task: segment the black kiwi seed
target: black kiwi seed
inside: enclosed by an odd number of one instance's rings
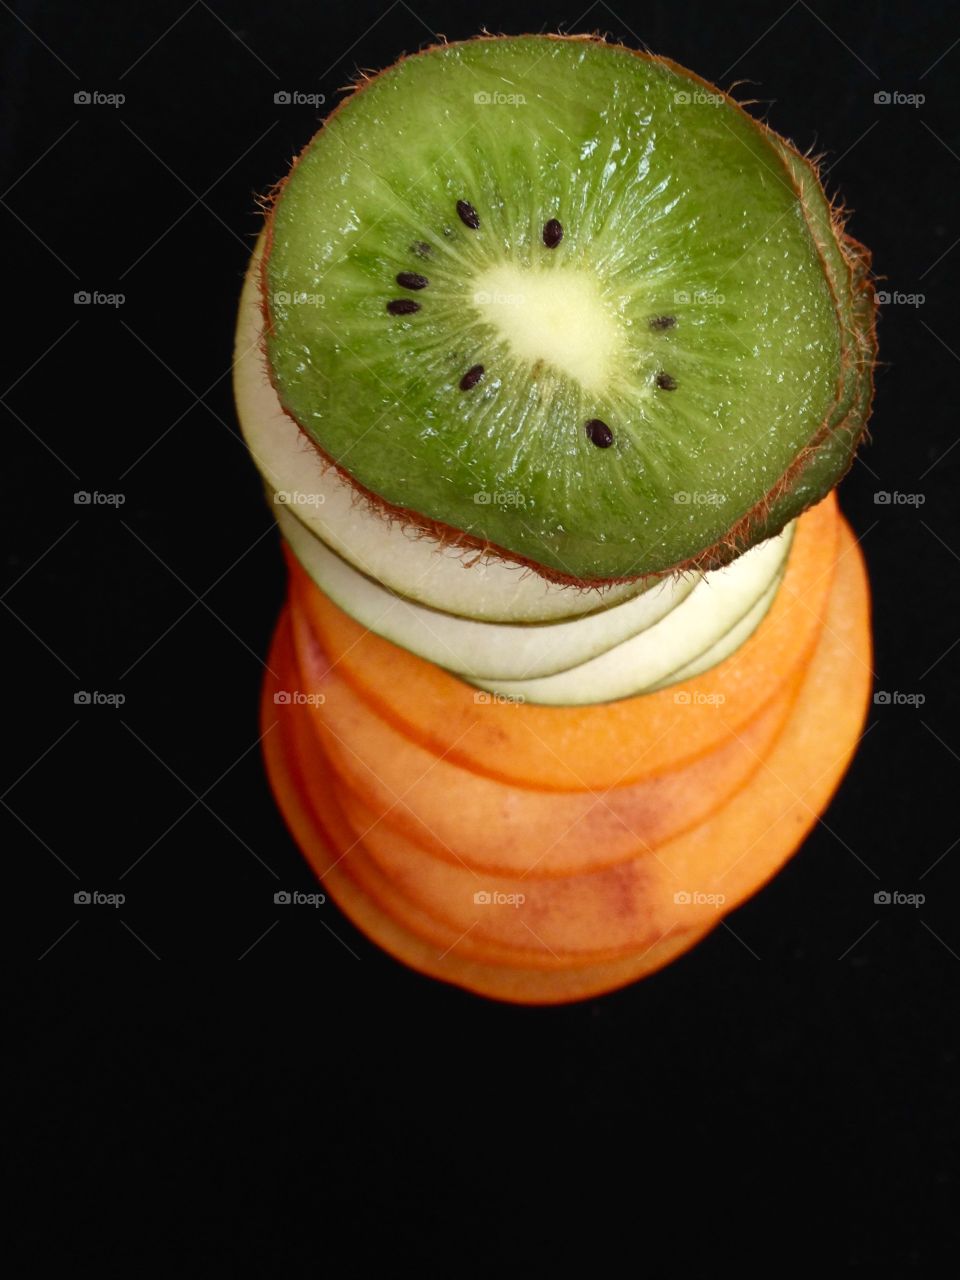
[[[407,315],[412,314],[420,310],[420,304],[412,299],[401,298],[389,301],[386,305],[387,312],[393,315]]]
[[[421,274],[410,272],[399,272],[396,277],[397,283],[402,287],[413,290],[420,290],[426,287],[429,282],[427,278]]]
[[[462,377],[459,384],[461,391],[467,391],[471,389],[480,381],[483,376],[485,371],[483,365],[478,364],[471,367]]]
[[[411,245],[411,252],[420,257],[425,258],[430,256],[431,252],[431,247],[427,242],[420,241]]]
[[[657,374],[656,383],[659,388],[666,391],[671,391],[677,389],[678,384],[674,378],[669,374],[665,372]]]
[[[563,237],[563,229],[561,223],[556,219],[550,219],[543,227],[542,235],[543,241],[547,248],[553,249],[559,244]]]
[[[613,443],[614,437],[611,428],[600,419],[592,419],[585,424],[585,431],[589,440],[598,448],[609,448]]]
[[[655,330],[665,330],[673,328],[677,324],[676,317],[668,315],[662,315],[651,318],[650,323],[650,327]]]
[[[472,229],[478,229],[480,225],[480,221],[479,216],[473,206],[463,199],[457,201],[456,208],[458,215],[463,223],[468,227]]]

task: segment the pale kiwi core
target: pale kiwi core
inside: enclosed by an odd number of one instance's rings
[[[622,367],[626,345],[622,328],[603,298],[595,275],[576,267],[535,270],[504,262],[482,270],[474,280],[473,302],[481,316],[507,344],[514,357],[527,363],[534,373],[545,367],[577,381],[586,392],[599,392],[615,382],[617,367]]]

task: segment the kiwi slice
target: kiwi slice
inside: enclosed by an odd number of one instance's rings
[[[361,84],[303,152],[272,204],[262,281],[269,369],[282,406],[341,472],[385,509],[448,540],[491,548],[560,580],[598,582],[662,574],[681,566],[715,567],[777,530],[828,490],[848,466],[868,408],[871,322],[861,284],[868,266],[839,232],[814,170],[730,99],[673,64],[588,38],[491,37],[432,48]]]

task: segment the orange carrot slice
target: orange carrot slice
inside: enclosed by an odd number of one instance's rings
[[[739,732],[781,689],[784,677],[809,662],[836,561],[837,511],[834,493],[800,518],[786,573],[771,610],[749,640],[726,661],[683,685],[691,700],[688,706],[677,705],[675,688],[607,704],[571,709],[500,703],[442,670],[363,629],[325,597],[295,564],[290,565],[294,609],[305,613],[330,661],[383,718],[429,751],[483,775],[518,785],[551,790],[596,790],[631,783],[692,762],[716,748],[735,729]]]
[[[750,779],[784,723],[800,677],[798,672],[786,677],[784,693],[776,696],[747,725],[693,764],[624,786],[592,791],[558,792],[516,787],[438,757],[385,721],[327,661],[302,612],[291,618],[302,692],[313,696],[306,710],[317,736],[312,753],[323,753],[345,789],[361,799],[368,810],[364,826],[377,822],[459,868],[466,862],[479,871],[508,876],[533,874],[539,877],[593,871],[633,858],[696,825]],[[695,716],[700,707],[678,703],[679,710]]]

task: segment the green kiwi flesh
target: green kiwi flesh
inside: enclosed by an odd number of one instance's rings
[[[791,469],[740,528],[735,528],[727,540],[728,553],[734,555],[761,538],[777,533],[785,523],[824,497],[846,473],[865,434],[873,397],[873,371],[877,357],[876,310],[869,249],[845,234],[839,218],[825,197],[815,165],[780,139],[776,141],[800,193],[808,221],[821,253],[828,280],[835,297],[842,333],[842,377],[834,410],[816,438],[798,457]]]

